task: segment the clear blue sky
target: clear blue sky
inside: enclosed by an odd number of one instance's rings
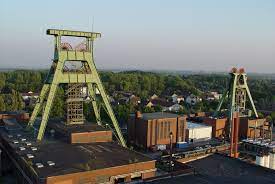
[[[34,0],[17,1],[13,0],[1,0],[0,5],[0,52],[1,56],[0,67],[49,67],[53,53],[53,38],[45,34],[47,28],[67,29],[91,31],[94,18],[94,31],[102,33],[102,38],[97,40],[95,51],[96,63],[99,68],[138,69],[196,70],[227,71],[233,66],[244,67],[250,72],[270,72],[275,73],[275,0],[168,0],[164,1],[148,0],[125,1],[89,0],[85,1],[55,0],[46,0],[42,1]]]

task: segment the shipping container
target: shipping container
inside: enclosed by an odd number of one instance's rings
[[[176,147],[180,149],[188,147],[189,144],[186,142],[177,142],[176,145]]]

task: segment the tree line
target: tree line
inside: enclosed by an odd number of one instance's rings
[[[167,74],[147,72],[137,71],[114,72],[108,71],[101,71],[100,73],[101,79],[106,90],[109,95],[116,91],[124,91],[131,92],[140,97],[142,101],[146,101],[151,95],[155,94],[159,96],[170,96],[174,93],[181,94],[191,93],[195,95],[201,95],[207,91],[217,91],[222,94],[225,89],[229,78],[228,75],[216,74],[191,75]],[[0,98],[0,111],[7,111],[26,110],[30,112],[32,111],[32,107],[25,108],[20,93],[25,93],[29,91],[40,92],[47,74],[47,70],[17,70],[15,71],[0,72],[0,89],[1,93]],[[275,103],[275,93],[274,82],[272,79],[254,78],[248,82],[253,98],[258,109],[270,109],[273,103]],[[51,114],[54,117],[64,117],[65,111],[64,94],[64,88],[60,87],[57,92]],[[204,101],[197,104],[193,107],[183,104],[183,108],[180,113],[187,113],[191,110],[200,111],[213,111],[217,105],[217,101],[211,102]],[[114,107],[114,110],[117,116],[121,121],[125,121],[128,115],[137,109],[131,104],[125,104]],[[90,104],[84,104],[84,113],[89,119],[93,118]],[[146,112],[159,111],[162,109],[157,107],[154,109],[141,109]]]

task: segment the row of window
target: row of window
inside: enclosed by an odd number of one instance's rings
[[[169,137],[171,130],[171,126],[170,124],[172,123],[168,122],[162,122],[158,123],[157,129],[158,139],[165,139],[169,138]]]

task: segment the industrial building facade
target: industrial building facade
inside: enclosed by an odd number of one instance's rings
[[[223,137],[226,133],[226,127],[228,126],[228,122],[227,118],[215,118],[207,117],[203,117],[202,120],[203,123],[207,125],[212,126],[212,137],[215,138],[219,138]]]
[[[239,133],[238,133],[240,138],[257,138],[262,136],[264,131],[266,132],[268,127],[265,124],[266,120],[264,118],[262,119],[253,119],[246,117],[241,117],[240,120],[239,129]],[[202,123],[212,126],[212,137],[215,138],[220,138],[227,134],[228,134],[227,129],[229,125],[228,119],[226,118],[203,117],[202,119]]]
[[[132,114],[128,122],[128,140],[130,144],[133,144],[143,148],[149,148],[160,145],[168,145],[170,142],[170,133],[172,133],[172,143],[181,142],[185,141],[187,124],[186,123],[186,116],[180,116],[176,114],[160,112],[152,113],[143,113],[137,112],[136,114]]]

